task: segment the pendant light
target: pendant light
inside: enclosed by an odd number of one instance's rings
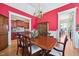
[[[39,19],[42,18],[43,14],[40,6],[40,2],[38,5],[38,6],[37,10],[36,8],[34,14],[33,15],[38,17]]]

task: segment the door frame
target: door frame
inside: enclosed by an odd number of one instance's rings
[[[75,12],[73,13],[74,14],[74,17],[73,17],[73,27],[74,27],[73,29],[74,29],[74,33],[76,31],[76,10],[77,10],[77,7],[75,7],[67,10],[64,10],[64,11],[58,12],[58,39],[59,39],[59,32],[60,32],[60,20],[59,19],[60,19],[60,15],[62,15],[62,14],[67,14],[72,12]],[[75,36],[73,37],[74,40]],[[74,34],[75,35],[75,34]]]
[[[10,11],[9,12],[9,25],[8,38],[8,46],[11,46],[11,19],[12,21],[11,16],[13,15],[17,16],[28,19],[29,21],[29,30],[31,33],[31,18],[27,17],[17,13]]]

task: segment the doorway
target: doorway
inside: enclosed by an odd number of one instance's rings
[[[70,39],[71,37],[71,39],[74,43],[76,29],[76,9],[78,8],[71,8],[73,9],[66,10],[58,13],[58,38],[60,41],[60,37],[64,35],[64,38],[66,35],[69,36]]]
[[[60,31],[59,36],[60,34],[59,38],[60,37],[64,35],[69,35],[67,36],[71,37],[70,33],[71,33],[73,21],[73,14],[72,16],[73,13],[74,12],[66,14],[62,14],[61,16],[60,23]],[[64,18],[64,16],[65,16],[65,17]]]
[[[24,16],[13,12],[9,12],[9,27],[8,40],[8,45],[11,46],[13,38],[14,39],[16,38],[14,37],[16,33],[16,32],[20,32],[31,31],[31,18],[27,17]]]

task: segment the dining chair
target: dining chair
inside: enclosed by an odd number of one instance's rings
[[[19,50],[22,49],[23,50],[24,49],[23,44],[23,36],[21,34],[17,33],[16,38],[17,36],[17,50],[16,54],[18,55]],[[22,50],[22,54],[23,56],[23,52]]]
[[[25,42],[25,37],[21,34],[18,33],[17,36],[17,54],[16,52],[17,56],[20,49],[22,50],[22,55],[24,55],[24,51],[26,47],[28,48],[28,44],[29,46],[27,39]],[[27,50],[28,50],[29,49],[27,49]]]
[[[51,56],[64,56],[65,52],[66,44],[68,40],[67,36],[66,36],[63,43],[61,42],[57,42],[57,45],[59,46],[54,47],[48,55]]]
[[[21,47],[22,49],[21,40],[21,36],[18,32],[16,35],[17,41],[17,50],[16,54],[18,55],[18,53],[20,49]]]
[[[37,46],[32,44],[31,41],[32,40],[31,37],[29,41],[30,43],[30,44],[28,48],[29,52],[30,52],[30,56],[32,56],[36,54],[37,52],[39,56],[42,49],[41,48]]]
[[[40,55],[41,54],[37,52],[41,52],[41,48],[40,48],[37,46],[32,44],[31,42],[32,38],[29,37],[31,36],[27,36],[23,35],[24,36],[20,38],[24,41],[21,42],[23,42],[22,47],[23,45],[22,50],[22,55],[26,55],[25,51],[26,52],[28,53],[26,54],[30,56],[33,55],[37,53]],[[34,39],[34,38],[33,37],[33,39]]]

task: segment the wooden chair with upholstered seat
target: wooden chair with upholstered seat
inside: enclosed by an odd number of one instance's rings
[[[32,44],[31,41],[32,40],[31,37],[29,41],[30,43],[30,47],[29,45],[28,49],[30,53],[30,57],[32,54],[32,56],[36,54],[37,52],[39,56],[41,54],[38,52],[41,52],[41,48],[37,46]],[[36,38],[38,38],[37,36]],[[34,39],[34,38],[33,37],[33,39]]]
[[[22,55],[24,55],[24,50],[27,49],[28,52],[28,46],[29,46],[29,43],[28,40],[26,40],[26,38],[22,34],[19,34],[19,33],[17,34],[17,53],[16,53],[18,55],[19,50],[22,51]],[[20,49],[21,49],[21,50]],[[28,55],[29,55],[29,54]]]
[[[17,41],[17,54],[18,56],[18,52],[21,47],[22,51],[22,55],[29,55],[29,56],[33,55],[37,52],[41,51],[41,48],[37,47],[39,46],[32,45],[31,40],[31,39],[28,35],[28,37],[24,35],[18,34],[17,37],[18,38]],[[27,52],[27,53],[24,52],[28,51]]]
[[[65,52],[65,50],[66,44],[68,40],[67,36],[66,36],[63,43],[61,42],[56,43],[59,45],[55,47],[54,47],[48,55],[51,56],[64,56]]]
[[[21,34],[17,33],[16,35],[17,39],[17,50],[16,54],[18,55],[19,50],[22,48],[22,44],[21,46],[22,42],[22,38]]]

